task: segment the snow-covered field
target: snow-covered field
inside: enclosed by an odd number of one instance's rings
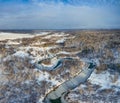
[[[42,35],[46,35],[50,32],[42,32],[38,34],[32,35],[27,33],[27,34],[22,33],[24,34],[20,33],[22,34],[18,33],[9,33],[1,32],[0,35],[0,40],[13,39],[27,38],[31,38],[35,36]]]
[[[120,95],[120,77],[119,73],[120,65],[119,58],[120,60],[120,48],[115,45],[117,48],[111,47],[106,47],[110,44],[109,39],[110,34],[106,37],[107,34],[101,37],[96,35],[91,35],[91,42],[90,37],[88,38],[87,34],[82,34],[84,35],[79,34],[73,35],[68,33],[60,32],[41,32],[33,35],[27,34],[0,33],[0,90],[0,103],[41,103],[47,93],[54,88],[72,77],[83,67],[83,62],[91,60],[96,61],[97,65],[96,69],[86,83],[81,85],[70,92],[66,98],[69,103],[94,103],[99,101],[102,103],[120,103],[119,93]],[[43,65],[50,66],[54,64],[59,58],[63,58],[66,57],[71,57],[75,59],[72,61],[64,61],[59,69],[52,71],[39,70],[39,69],[35,67],[35,63],[36,63],[40,60],[42,60]],[[103,43],[107,46],[102,48],[97,47],[102,47]],[[101,40],[104,36],[106,38]],[[114,63],[112,68],[111,64]],[[95,48],[92,51],[91,48]],[[113,38],[113,33],[111,35]],[[10,39],[6,41],[6,39]]]

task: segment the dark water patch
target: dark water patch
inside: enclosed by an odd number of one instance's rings
[[[61,97],[58,98],[54,100],[50,100],[51,102],[52,103],[61,103]]]

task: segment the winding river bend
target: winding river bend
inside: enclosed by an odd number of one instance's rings
[[[68,80],[64,82],[60,85],[48,93],[45,97],[43,102],[46,103],[67,103],[67,101],[65,99],[65,95],[68,94],[69,90],[71,90],[77,87],[81,84],[86,82],[86,81],[90,76],[94,70],[96,66],[95,62],[91,61],[92,62],[87,62],[84,68],[82,68],[82,70],[75,76]],[[67,59],[72,60],[72,58],[61,58],[63,59],[58,59],[58,61],[56,63],[49,67],[45,66],[41,64],[36,64],[36,67],[41,70],[45,70],[49,71],[58,69],[61,65],[64,60]]]

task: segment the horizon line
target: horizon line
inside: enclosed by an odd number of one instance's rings
[[[0,29],[0,31],[5,30],[120,30],[120,28],[79,28],[81,29],[77,28],[73,28],[75,29]]]

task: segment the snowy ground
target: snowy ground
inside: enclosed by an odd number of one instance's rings
[[[109,103],[119,103],[120,101],[119,95],[120,91],[120,76],[118,71],[113,71],[109,68],[107,66],[104,70],[103,68],[105,68],[101,66],[101,62],[104,58],[99,57],[90,58],[84,57],[78,56],[78,53],[81,53],[82,50],[78,42],[75,35],[66,34],[62,32],[57,33],[49,34],[51,32],[41,32],[40,34],[32,35],[27,34],[23,34],[1,33],[0,36],[1,44],[0,59],[0,94],[0,103],[34,103],[42,103],[42,101],[47,93],[51,90],[56,86],[60,85],[60,84],[73,76],[81,69],[83,65],[83,61],[89,61],[90,59],[96,61],[98,68],[94,71],[89,79],[86,83],[81,85],[75,89],[71,91],[70,92],[68,96],[66,97],[69,103],[92,103],[99,102],[104,103],[102,102]],[[55,63],[58,58],[62,58],[65,57],[72,57],[76,59],[73,61],[66,61],[64,62],[62,67],[55,71],[50,72],[46,71],[39,70],[33,65],[39,60],[45,59],[43,62],[43,64],[48,66],[53,65],[54,61]],[[114,62],[118,63],[120,55],[118,47],[115,51],[111,47],[111,51],[108,55],[112,56],[110,53],[114,53],[113,54]],[[17,40],[19,38],[29,38],[30,36],[31,40],[27,42],[30,42],[29,45],[23,45],[24,40],[21,39]],[[15,92],[16,94],[16,99],[12,96]],[[46,58],[54,57],[55,55],[55,59],[47,59]],[[83,41],[88,42],[81,37],[80,37]],[[5,42],[4,39],[9,39],[9,40]],[[104,52],[108,52],[108,50],[104,51]],[[37,38],[33,38],[37,36]],[[70,46],[73,45],[73,47]],[[34,98],[35,102],[33,100]],[[97,55],[99,54],[94,54]]]
[[[1,34],[0,32],[0,40],[13,39],[27,38],[31,38],[35,36],[42,35],[46,35],[50,32],[42,32],[38,34],[33,35],[29,34],[25,34],[15,33],[6,33],[2,32]]]

